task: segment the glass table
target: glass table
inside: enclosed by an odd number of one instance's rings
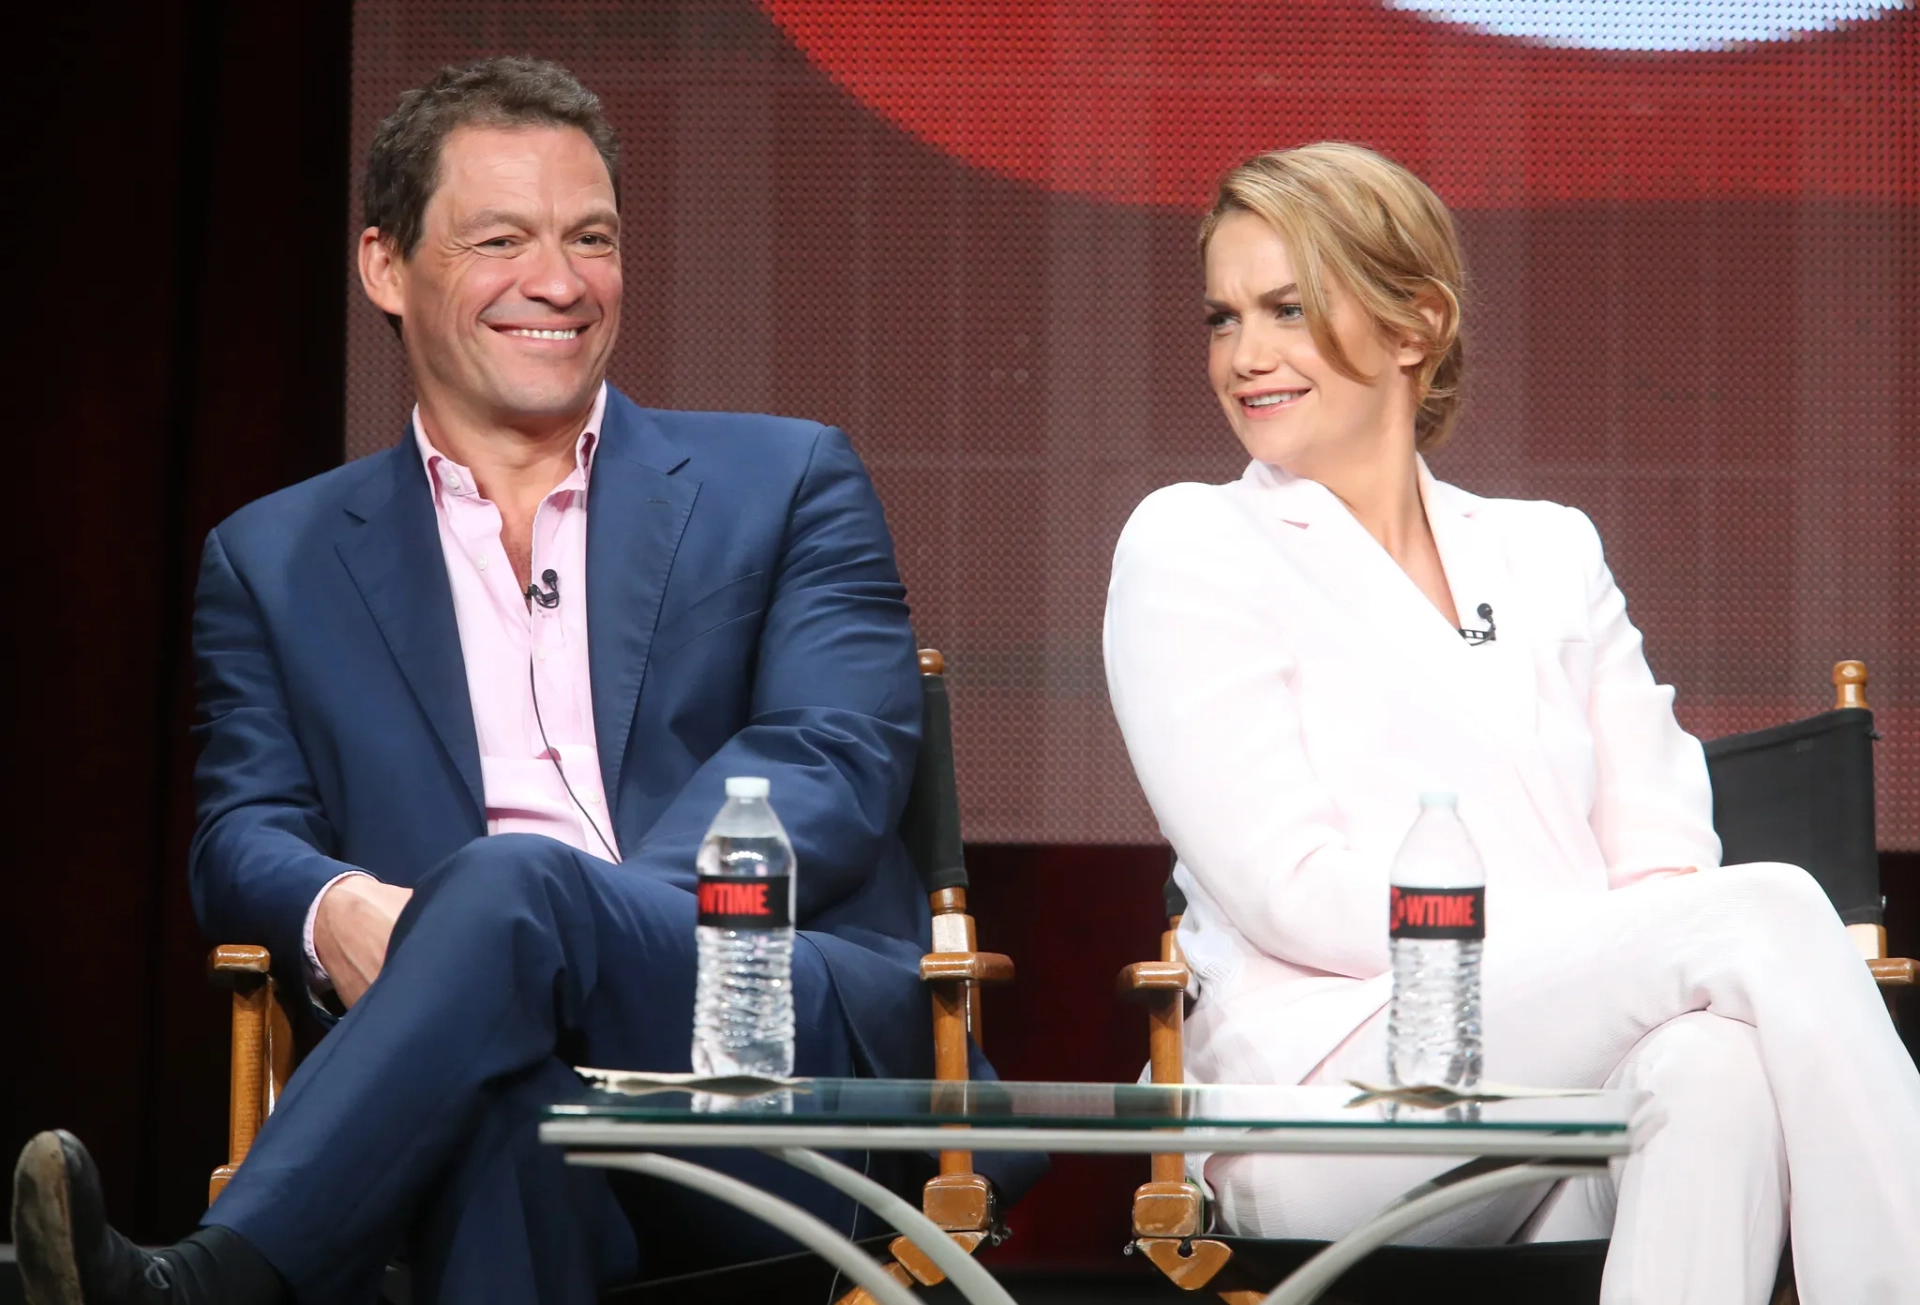
[[[1266,1298],[1270,1305],[1306,1305],[1368,1252],[1447,1210],[1508,1188],[1603,1172],[1609,1160],[1630,1154],[1655,1124],[1644,1093],[1611,1091],[1464,1102],[1438,1107],[1412,1105],[1345,1087],[1188,1086],[848,1079],[694,1080],[691,1076],[586,1071],[579,1096],[550,1106],[540,1130],[542,1142],[566,1148],[568,1163],[638,1171],[704,1192],[769,1222],[838,1267],[883,1305],[913,1305],[914,1298],[870,1256],[813,1215],[726,1175],[656,1152],[655,1148],[738,1147],[761,1150],[809,1172],[872,1210],[922,1250],[966,1299],[979,1305],[1014,1305],[1003,1287],[910,1202],[819,1151],[940,1150],[1130,1153],[1306,1153],[1424,1155],[1459,1158],[1464,1162],[1414,1189],[1306,1263]]]

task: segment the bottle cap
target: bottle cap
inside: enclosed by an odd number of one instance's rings
[[[1449,809],[1457,809],[1457,795],[1450,791],[1436,791],[1421,792],[1419,800],[1422,808],[1441,807]]]
[[[725,780],[725,793],[728,798],[766,799],[770,791],[770,781],[763,777],[733,776]]]

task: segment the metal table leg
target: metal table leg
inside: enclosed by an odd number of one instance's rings
[[[921,1250],[943,1272],[963,1298],[974,1305],[1016,1305],[1012,1298],[985,1268],[915,1206],[877,1182],[813,1150],[802,1148],[779,1148],[768,1152],[837,1188],[884,1219]]]
[[[648,1153],[568,1152],[566,1159],[569,1164],[628,1170],[671,1181],[726,1202],[772,1225],[839,1268],[848,1278],[868,1291],[881,1305],[921,1305],[910,1290],[895,1280],[879,1263],[829,1225],[808,1212],[730,1176],[676,1158]]]
[[[1449,1171],[1409,1191],[1374,1218],[1328,1246],[1293,1273],[1267,1296],[1263,1305],[1308,1305],[1334,1284],[1343,1273],[1362,1258],[1400,1234],[1444,1212],[1502,1190],[1548,1181],[1606,1173],[1607,1160],[1542,1160],[1518,1159],[1479,1159]]]

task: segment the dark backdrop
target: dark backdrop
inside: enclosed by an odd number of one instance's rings
[[[0,1044],[7,1160],[34,1129],[59,1125],[79,1131],[102,1161],[114,1218],[142,1240],[177,1237],[204,1207],[206,1173],[224,1154],[226,1015],[202,976],[205,947],[188,904],[183,860],[190,829],[188,616],[199,543],[212,523],[247,500],[336,463],[342,444],[348,249],[339,217],[348,195],[348,5],[155,1],[139,6],[38,6],[14,36],[19,58],[8,76],[14,132],[11,382],[25,471],[17,480],[9,649],[17,651],[0,953],[7,961]],[[1143,1020],[1111,999],[1111,977],[1122,963],[1152,955],[1164,861],[1156,848],[974,847],[971,852],[983,944],[1015,955],[1022,978],[1014,991],[989,996],[988,1042],[1010,1076],[1131,1079],[1144,1057]],[[1114,1264],[1125,1230],[1127,1190],[1145,1175],[1140,1160],[1067,1158],[1014,1216],[1019,1234],[1002,1255],[1030,1262]],[[1889,858],[1890,926],[1904,955],[1918,947],[1913,859]]]
[[[138,1237],[178,1236],[204,1204],[207,1170],[224,1157],[225,1012],[202,976],[205,946],[191,915],[183,866],[190,829],[188,614],[200,543],[210,525],[249,499],[338,463],[343,406],[345,264],[339,218],[345,186],[349,5],[145,0],[139,4],[35,4],[16,14],[9,68],[11,390],[27,418],[8,445],[19,450],[9,647],[17,651],[4,926],[9,975],[4,1037],[7,1165],[32,1129],[61,1124],[81,1133],[103,1163],[113,1215]]]

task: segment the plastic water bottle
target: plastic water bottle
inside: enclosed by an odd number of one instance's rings
[[[1456,796],[1448,791],[1422,794],[1421,811],[1397,853],[1390,872],[1390,931],[1393,983],[1388,1032],[1389,1071],[1393,1085],[1436,1085],[1465,1090],[1478,1086],[1482,1068],[1480,970],[1484,936],[1485,875],[1483,863],[1456,809]]]
[[[726,780],[727,800],[710,827],[698,853],[698,952],[692,1066],[700,1076],[747,1075],[784,1078],[793,1074],[795,1035],[791,974],[795,861],[792,844],[768,800],[770,784],[764,777],[731,777]]]

